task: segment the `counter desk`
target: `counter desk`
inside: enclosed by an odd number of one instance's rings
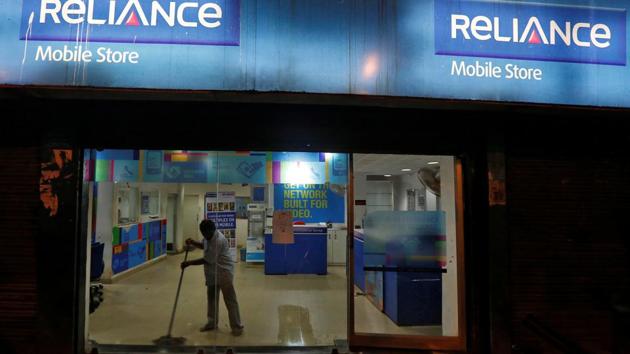
[[[327,275],[327,227],[317,227],[297,225],[293,226],[294,234],[294,243],[290,244],[279,244],[273,243],[272,234],[269,230],[265,232],[265,275],[272,275],[295,274],[308,274]]]

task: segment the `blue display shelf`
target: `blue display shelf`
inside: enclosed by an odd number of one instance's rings
[[[384,272],[384,311],[387,316],[399,326],[414,326],[441,325],[442,319],[442,273],[406,273]]]
[[[265,263],[265,274],[270,275],[295,274],[314,274],[323,275],[327,274],[327,229],[323,227],[294,227],[294,244],[276,244],[272,243],[272,234],[265,234],[265,251],[264,255]]]

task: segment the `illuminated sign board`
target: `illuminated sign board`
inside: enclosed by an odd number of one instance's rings
[[[630,0],[554,0],[548,3],[536,1],[422,0],[350,1],[320,0],[312,1],[194,0],[0,0],[0,84],[14,85],[83,86],[95,87],[348,94],[618,107],[630,107],[630,69],[627,64],[627,10]]]

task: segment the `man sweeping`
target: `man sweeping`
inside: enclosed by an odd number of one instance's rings
[[[228,311],[231,330],[233,335],[238,336],[242,334],[244,326],[241,323],[239,309],[235,290],[233,285],[234,271],[233,261],[229,252],[229,248],[228,241],[222,233],[216,230],[214,222],[210,220],[203,220],[200,224],[200,230],[204,238],[203,243],[190,239],[185,240],[187,245],[191,245],[203,250],[204,254],[203,258],[189,261],[185,261],[181,263],[182,270],[191,265],[204,265],[204,270],[206,282],[208,307],[207,314],[207,323],[199,330],[203,332],[213,330],[218,327],[218,321],[219,289],[223,295],[224,301]]]

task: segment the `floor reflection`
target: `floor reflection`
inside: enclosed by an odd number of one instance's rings
[[[280,345],[293,346],[311,346],[316,344],[317,342],[313,334],[313,329],[310,320],[310,314],[308,309],[303,307],[292,305],[283,305],[278,307],[278,341]]]

